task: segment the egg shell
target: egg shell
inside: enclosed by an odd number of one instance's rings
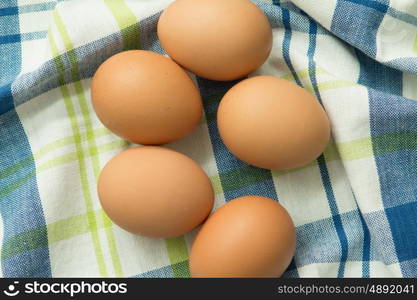
[[[287,80],[269,76],[256,76],[242,81],[235,85],[225,94],[220,103],[217,114],[217,119],[220,136],[231,153],[249,164],[263,168],[281,170],[300,167],[309,163],[320,155],[325,149],[330,137],[330,125],[329,120],[323,108],[315,97],[306,90]]]
[[[208,79],[225,81],[239,78],[256,70],[268,58],[272,45],[272,31],[268,20],[261,10],[254,4],[248,0],[177,0],[167,7],[163,12],[159,20],[157,28],[158,36],[163,47],[170,57],[187,69],[200,76]]]
[[[133,233],[151,237],[173,237],[182,235],[192,230],[204,220],[212,209],[214,196],[210,180],[200,166],[190,158],[176,151],[156,146],[143,146],[128,149],[118,154],[107,163],[101,172],[98,183],[98,195],[103,208],[110,218],[118,225],[128,231]]]
[[[293,222],[284,208],[277,202],[269,198],[258,196],[244,196],[230,201],[218,209],[210,216],[196,236],[190,255],[190,270],[192,277],[280,277],[290,263],[295,249],[295,232]]]
[[[155,145],[169,143],[187,135],[197,126],[202,115],[202,104],[199,90],[186,72],[172,60],[154,52],[139,50],[131,50],[116,54],[105,61],[97,70],[92,80],[91,89],[92,102],[97,115],[104,125],[116,134],[134,143]]]

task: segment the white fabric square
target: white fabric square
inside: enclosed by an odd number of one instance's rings
[[[397,10],[417,17],[417,2],[414,0],[390,0],[390,7]]]
[[[43,11],[31,12],[19,14],[19,20],[20,32],[24,34],[25,33],[35,32],[39,31],[43,31],[47,30],[50,24],[52,15],[50,10],[47,10]]]
[[[331,216],[330,210],[326,195],[321,180],[319,168],[315,162],[313,165],[297,171],[281,172],[277,172],[273,171],[273,178],[279,201],[288,211],[294,222],[295,226],[299,226],[308,223],[323,219]],[[302,188],[299,187],[302,182]]]
[[[381,277],[402,277],[402,273],[401,271],[400,264],[398,263],[393,264],[389,265],[385,265],[383,262],[375,261],[371,261],[370,264],[370,277],[376,277],[374,278]]]
[[[417,75],[406,73],[404,73],[403,76],[403,96],[410,99],[417,101]]]
[[[334,278],[338,276],[339,263],[313,263],[315,264],[311,264],[300,267],[298,269],[299,276],[302,278],[315,277],[325,277]]]
[[[291,72],[288,68],[283,58],[282,47],[282,40],[283,42],[285,32],[283,28],[272,28],[273,36],[273,42],[271,51],[269,56],[267,60],[254,72],[249,75],[250,76],[267,75],[279,77],[286,75],[291,74]]]
[[[47,46],[47,39],[36,39],[34,40],[29,40],[21,42],[21,50],[22,54],[21,57],[22,63],[21,74],[27,73],[32,71],[39,67],[44,61],[45,54]]]
[[[308,10],[309,14],[321,24],[324,28],[330,28],[332,23],[333,15],[336,7],[337,1],[333,0],[322,0],[318,3],[311,3],[311,1],[299,0],[292,0],[292,3],[299,7],[300,9],[304,10]]]
[[[338,39],[330,38],[326,35],[317,35],[316,42],[316,50],[314,58],[318,69],[323,69],[334,76],[333,80],[344,80],[352,82],[357,82],[360,71],[360,66],[356,56],[352,49],[346,47],[342,41]],[[320,11],[322,9],[321,4],[313,7],[320,7]],[[323,83],[323,80],[318,81]]]
[[[138,19],[143,19],[157,13],[162,10],[171,3],[175,1],[173,0],[143,0],[139,1],[135,0],[125,0],[126,5],[131,9]]]
[[[170,264],[165,245],[165,241],[162,239],[149,238],[132,234],[125,231],[116,225],[114,225],[114,230],[117,248],[120,259],[123,272],[126,277],[138,275],[138,269],[142,273],[166,266]]]
[[[383,62],[389,61],[398,58],[417,57],[417,53],[415,50],[415,44],[417,33],[417,27],[386,14],[379,27],[376,38],[377,42],[377,50],[376,59]]]
[[[344,276],[346,278],[358,278],[363,276],[363,271],[362,273],[363,267],[363,262],[361,261],[348,261],[345,263]]]
[[[78,0],[66,2],[60,2],[55,9],[61,18],[70,37],[74,48],[84,45],[99,39],[115,32],[119,32],[119,28],[114,17],[109,9],[102,0],[90,0],[88,1]],[[77,1],[82,3],[82,5],[76,5]],[[84,20],[90,20],[86,23]]]
[[[332,135],[336,142],[340,142],[349,141],[370,136],[369,135],[370,130],[369,119],[369,113],[368,92],[366,88],[359,85],[350,87],[346,87],[335,89],[330,89],[321,95],[327,113],[331,119]]]
[[[49,245],[49,251],[51,266],[52,277],[99,277],[100,275],[96,259],[95,252],[91,237],[91,233],[86,233],[75,237],[63,240],[57,242]]]
[[[352,190],[342,163],[340,160],[333,160],[326,163],[328,171],[330,180],[337,205],[338,211],[340,214],[355,210],[357,209],[357,205],[352,193]]]
[[[364,158],[344,162],[345,169],[349,179],[355,197],[361,212],[364,213],[374,212],[383,209],[383,205],[380,188],[378,173],[374,157]]]

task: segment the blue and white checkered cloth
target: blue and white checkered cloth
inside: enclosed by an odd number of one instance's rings
[[[252,75],[267,74],[291,80],[313,93],[325,108],[331,120],[332,140],[324,154],[308,166],[285,172],[271,171],[248,166],[231,155],[220,140],[214,115],[221,97],[233,83],[215,82],[195,77],[204,100],[205,120],[189,137],[167,146],[187,154],[202,165],[212,181],[216,195],[216,208],[235,197],[251,194],[263,195],[280,201],[293,217],[297,232],[297,246],[295,256],[284,277],[417,277],[417,0],[319,0],[255,1],[266,14],[273,28],[274,41],[270,58]],[[0,219],[1,275],[5,277],[96,276],[187,277],[189,249],[195,232],[173,239],[151,239],[127,233],[112,223],[100,207],[95,186],[100,169],[115,154],[130,145],[105,129],[95,115],[90,102],[90,80],[99,64],[111,55],[126,49],[139,48],[163,53],[156,35],[156,24],[161,11],[171,0],[78,0],[62,1],[40,0],[0,0]]]

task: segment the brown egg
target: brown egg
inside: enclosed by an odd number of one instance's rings
[[[226,93],[220,103],[217,114],[218,128],[223,141],[231,153],[249,164],[263,168],[281,170],[299,167],[307,164],[318,157],[324,150],[329,140],[330,134],[330,127],[328,117],[317,99],[304,89],[289,81],[269,76],[258,76],[241,81]]]
[[[187,69],[204,78],[223,81],[237,79],[254,71],[268,58],[272,45],[272,31],[268,20],[261,10],[254,4],[248,0],[177,0],[166,8],[159,19],[157,30],[160,41],[169,56]]]
[[[182,235],[192,230],[206,218],[213,206],[213,190],[209,179],[199,165],[185,155],[166,148],[155,146],[145,146],[128,149],[118,154],[106,164],[100,175],[98,183],[98,193],[103,208],[108,215],[117,225],[130,232],[151,237],[173,237]]]
[[[99,118],[103,124],[116,134],[132,142],[142,144],[162,144],[174,141],[190,133],[197,125],[202,115],[202,105],[199,91],[188,74],[171,59],[150,51],[132,50],[119,53],[111,57],[100,66],[92,79],[91,94],[94,108]]]
[[[190,269],[192,277],[279,277],[289,265],[295,249],[295,232],[293,222],[284,208],[277,202],[271,199],[259,196],[245,196],[233,200],[223,206],[213,213],[204,224],[197,235],[193,244],[190,256]]]

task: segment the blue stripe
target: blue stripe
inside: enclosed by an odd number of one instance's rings
[[[362,226],[363,232],[363,248],[362,269],[362,277],[369,278],[370,274],[370,262],[369,264],[370,258],[371,246],[370,233],[369,229],[360,210],[358,211]]]
[[[54,1],[50,2],[42,3],[35,4],[23,5],[19,7],[18,6],[14,6],[2,8],[0,8],[0,17],[5,16],[12,16],[20,14],[34,12],[51,10],[55,8],[56,2]]]
[[[56,5],[56,2],[54,1],[50,1],[52,2],[48,2],[35,4],[24,5],[19,7],[19,14],[26,13],[41,11],[46,11],[54,9]]]
[[[314,22],[310,21],[309,38],[309,47],[307,51],[307,53],[309,60],[309,74],[311,82],[313,86],[314,91],[320,103],[322,103],[320,92],[318,88],[316,76],[316,64],[314,60],[314,58],[316,47],[316,40],[317,26]]]
[[[292,64],[290,57],[290,51],[291,37],[292,35],[291,30],[290,17],[290,13],[288,9],[281,8],[282,10],[282,14],[284,29],[285,29],[283,45],[282,46],[282,50],[284,59],[296,82],[299,86],[303,86]],[[275,1],[274,4],[278,3],[279,5],[279,1]]]
[[[354,47],[365,53],[371,57],[375,57],[377,52],[377,47],[376,36],[381,23],[385,15],[386,8],[389,4],[389,0],[379,0],[379,2],[365,1],[348,1],[338,0],[333,15],[331,27],[331,32],[335,35]],[[373,8],[375,7],[381,7],[381,10]]]
[[[347,259],[348,251],[348,243],[346,233],[343,227],[342,221],[338,211],[337,205],[331,183],[326,163],[323,154],[317,160],[320,171],[321,177],[325,190],[332,216],[336,231],[340,242],[341,250],[341,255],[339,268],[338,273],[338,277],[343,277],[344,275],[345,264]],[[309,46],[307,54],[309,58],[309,74],[311,82],[313,86],[314,91],[321,104],[322,101],[321,96],[318,87],[316,77],[316,65],[314,59],[315,52],[316,46],[316,40],[317,26],[314,22],[310,22],[310,33]]]
[[[374,9],[383,13],[386,13],[388,9],[389,6],[385,4],[376,1],[368,0],[343,0],[345,1],[368,7]]]
[[[14,102],[11,84],[20,71],[21,63],[21,47],[19,43],[0,44],[1,75],[0,80],[0,130],[0,165],[4,168],[12,166],[28,157],[33,157],[30,145],[18,115],[14,108]],[[4,231],[3,243],[7,243],[10,239],[23,232],[45,227],[45,220],[36,180],[32,174],[37,171],[33,159],[28,165],[9,176],[0,180],[0,191],[10,186],[17,181],[21,185],[16,187],[0,199],[0,211],[2,218]],[[2,269],[4,277],[51,277],[51,271],[48,246],[37,249],[19,253],[2,261]],[[19,32],[19,16],[10,16],[0,17],[0,26],[8,36],[13,36],[14,32]],[[41,244],[47,245],[47,231],[40,231],[36,237]],[[13,6],[17,6],[17,0],[8,2]],[[4,247],[2,247],[2,258],[5,253],[3,253]],[[26,241],[32,244],[33,241]]]
[[[19,11],[18,8],[19,7],[8,7],[4,8],[0,8],[0,17],[4,16],[17,15]]]
[[[397,10],[391,7],[388,10],[387,14],[395,18],[407,23],[417,26],[417,17],[403,12]]]
[[[0,86],[0,115],[14,108],[13,102],[13,98],[11,94],[11,84],[7,84],[3,86]]]
[[[6,35],[0,36],[0,44],[18,43],[22,41],[32,40],[36,40],[45,38],[47,34],[47,31],[34,31],[36,32],[31,32],[18,34]]]
[[[23,33],[21,35],[21,39],[22,41],[33,40],[37,40],[46,38],[47,34],[47,31],[33,31],[35,32],[31,32]]]
[[[170,278],[174,277],[174,276],[171,264],[167,266],[161,267],[160,268],[151,270],[137,275],[133,276],[135,278]]]
[[[348,253],[348,243],[346,234],[344,230],[341,218],[338,211],[337,205],[329,176],[328,171],[325,160],[322,154],[317,160],[319,166],[321,177],[325,190],[326,196],[328,200],[333,222],[339,239],[341,248],[341,252],[340,263],[338,273],[338,277],[344,277],[344,271]]]
[[[0,44],[20,43],[21,39],[21,38],[20,34],[12,34],[10,35],[6,35],[0,36]]]
[[[401,71],[395,69],[384,65],[363,54],[361,51],[355,50],[358,60],[360,64],[360,72],[358,80],[358,83],[366,86],[373,89],[390,94],[402,95],[403,86],[402,85],[402,79],[403,75]],[[380,132],[383,134],[388,132]],[[390,124],[386,124],[385,128],[387,126]]]
[[[363,240],[362,261],[362,277],[367,278],[369,278],[370,274],[370,270],[371,248],[371,238],[370,231],[363,215],[358,205],[357,204],[357,209],[363,232]],[[355,201],[356,204],[357,202],[356,198],[352,190],[352,195]]]

